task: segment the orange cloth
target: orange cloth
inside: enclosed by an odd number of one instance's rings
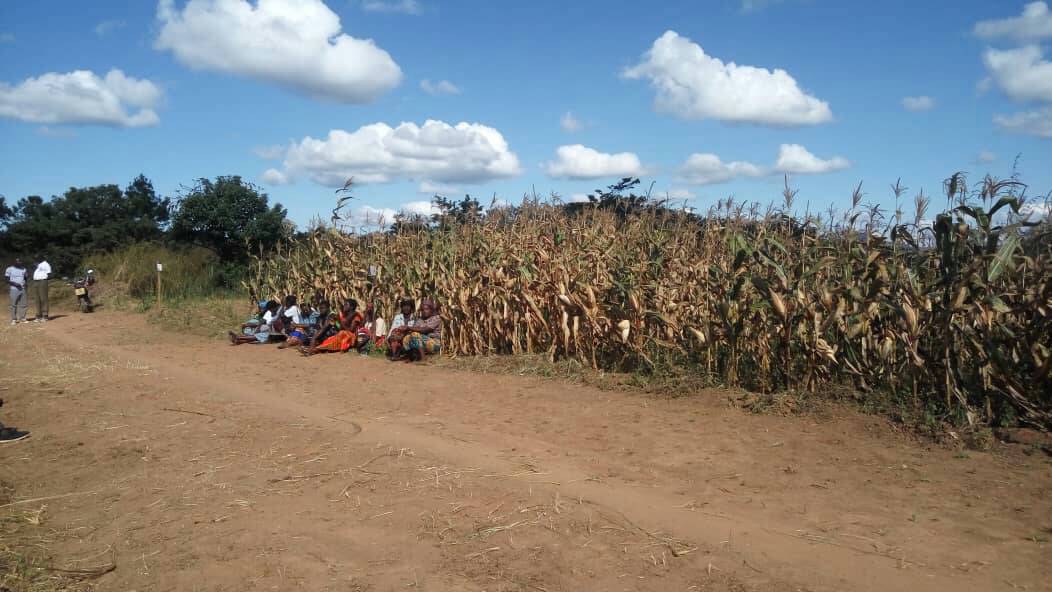
[[[353,331],[341,330],[335,335],[327,339],[317,346],[318,351],[340,352],[346,352],[356,345],[357,337]]]

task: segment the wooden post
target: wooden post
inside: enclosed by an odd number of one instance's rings
[[[162,282],[161,275],[162,277],[163,266],[160,262],[156,264],[157,276],[157,288],[156,292],[157,296],[157,303],[159,307],[163,301],[162,292]]]

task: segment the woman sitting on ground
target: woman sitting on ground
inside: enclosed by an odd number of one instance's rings
[[[357,309],[358,305],[357,301],[353,299],[348,299],[343,304],[338,320],[330,321],[329,327],[336,322],[337,333],[321,341],[320,335],[313,340],[311,347],[304,352],[307,356],[319,353],[345,352],[357,346],[359,329],[363,325],[364,317]]]
[[[302,324],[302,311],[297,302],[297,297],[294,295],[289,295],[284,299],[283,306],[283,316],[286,321],[286,325],[298,324]]]
[[[369,303],[366,308],[364,328],[371,338],[371,345],[378,347],[382,347],[386,340],[387,333],[385,320],[380,314],[376,313],[373,304]]]
[[[281,333],[282,341],[286,340],[288,335],[292,329],[292,324],[302,324],[302,311],[298,304],[296,295],[288,294],[282,301],[282,305],[277,318],[280,322],[275,324],[273,330]]]
[[[281,349],[304,346],[310,344],[312,339],[317,335],[323,322],[327,322],[331,316],[331,312],[328,302],[323,300],[317,306],[317,310],[312,310],[305,316],[303,310],[297,311],[298,315],[289,315],[291,319],[287,340],[278,346]]]
[[[387,357],[393,360],[402,358],[402,338],[404,337],[403,330],[409,323],[415,310],[415,301],[412,299],[402,299],[399,303],[400,312],[393,318],[391,326],[386,338],[388,346]]]
[[[442,323],[435,304],[431,299],[424,299],[420,306],[420,313],[417,319],[400,330],[402,336],[402,349],[407,362],[421,361],[425,355],[431,355],[439,353],[441,346],[441,327]]]
[[[301,348],[301,352],[306,352],[306,350],[313,346],[324,342],[338,333],[340,329],[339,316],[331,310],[331,307],[328,301],[323,300],[319,307],[319,314],[312,333],[308,337]]]
[[[241,325],[241,333],[247,335],[255,333],[255,329],[261,324],[263,316],[266,312],[269,300],[261,300],[256,303],[256,310],[254,316]]]
[[[242,325],[242,334],[238,335],[232,331],[228,333],[232,345],[237,345],[249,343],[257,343],[264,344],[268,342],[275,331],[275,324],[279,321],[278,314],[281,307],[278,302],[272,300],[267,302],[265,306],[264,312],[258,323],[254,323],[250,321]]]

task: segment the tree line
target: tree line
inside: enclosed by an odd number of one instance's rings
[[[192,186],[182,188],[175,196],[159,195],[150,179],[140,174],[123,188],[116,184],[74,187],[49,199],[36,195],[25,196],[12,203],[0,195],[0,258],[5,264],[18,257],[30,263],[44,258],[51,263],[57,277],[69,277],[78,273],[86,258],[102,253],[108,253],[139,243],[155,243],[174,248],[204,247],[214,253],[221,283],[229,287],[237,286],[251,253],[265,252],[282,240],[293,237],[296,227],[286,219],[287,211],[280,203],[270,204],[269,196],[258,187],[235,175],[196,179]],[[479,222],[487,215],[482,205],[469,195],[458,201],[435,195],[433,202],[436,214],[428,217],[399,214],[386,231],[393,233],[418,228],[443,228],[450,224]],[[639,183],[639,179],[626,179],[588,197],[593,205],[622,212],[645,208],[647,199],[630,191]],[[566,204],[568,209],[580,208],[584,204]],[[339,218],[338,207],[333,222]]]
[[[290,225],[286,220],[287,211],[279,202],[271,205],[268,194],[237,176],[221,176],[214,179],[201,178],[172,197],[159,195],[149,178],[139,175],[123,188],[115,184],[70,188],[64,194],[45,199],[37,195],[26,196],[11,204],[0,196],[0,252],[5,262],[19,256],[28,262],[46,258],[55,270],[56,277],[71,276],[77,273],[85,258],[94,254],[109,252],[137,243],[154,242],[175,248],[196,246],[207,248],[215,254],[218,264],[225,268],[223,283],[234,286],[249,256],[248,246],[270,248],[290,233]]]

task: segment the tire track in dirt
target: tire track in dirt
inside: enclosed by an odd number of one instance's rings
[[[45,327],[45,335],[66,347],[95,350],[153,368],[171,407],[203,399],[220,406],[231,403],[250,404],[254,410],[282,421],[307,421],[352,438],[383,441],[390,445],[424,451],[448,464],[506,476],[508,483],[592,504],[601,511],[620,516],[658,542],[675,538],[702,550],[680,558],[688,563],[703,555],[713,564],[759,586],[782,585],[811,590],[979,590],[1011,589],[990,570],[961,574],[930,561],[924,547],[903,548],[898,554],[810,534],[798,523],[723,508],[713,512],[698,508],[681,492],[682,484],[664,474],[649,484],[633,479],[596,477],[607,468],[601,458],[597,464],[575,451],[573,433],[561,439],[513,435],[501,425],[543,423],[522,390],[535,387],[535,381],[511,377],[473,376],[442,369],[396,366],[372,359],[324,357],[302,360],[293,353],[252,347],[231,348],[210,342],[202,344],[181,336],[150,332],[140,318],[102,313],[93,317],[75,317]],[[586,406],[613,399],[617,405],[639,405],[627,396],[550,383],[548,388],[572,391]],[[490,399],[489,416],[473,414],[470,400],[481,392]],[[596,420],[570,405],[558,412],[586,424]],[[628,463],[643,471],[657,459],[637,458]],[[443,405],[427,404],[429,398],[443,398]],[[669,543],[677,553],[690,548]],[[498,409],[507,403],[503,418]]]

